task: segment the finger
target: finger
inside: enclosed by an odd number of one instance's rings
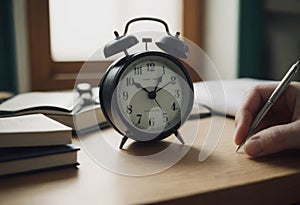
[[[235,144],[240,145],[243,140],[246,135],[247,137],[247,134],[250,128],[252,121],[253,118],[252,113],[246,110],[239,110],[241,111],[237,112],[235,120],[236,128],[234,136],[235,136],[234,138]]]
[[[244,151],[249,155],[253,157],[275,153],[280,151],[289,149],[294,148],[300,148],[300,132],[299,134],[300,126],[300,121],[295,121],[295,122],[287,124],[270,127],[270,128],[263,130],[251,137],[244,147]]]
[[[251,113],[257,113],[259,110],[266,102],[277,86],[279,84],[275,84],[271,83],[273,84],[260,84],[255,86],[248,91],[244,97],[243,102],[240,107],[240,110],[246,110],[250,112]]]
[[[244,97],[243,103],[241,105],[236,114],[235,122],[236,128],[235,136],[234,139],[236,144],[240,144],[249,131],[251,124],[254,118],[258,112],[261,107],[266,101],[276,87],[276,84],[262,84],[254,87],[248,91]]]

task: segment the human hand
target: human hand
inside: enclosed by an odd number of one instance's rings
[[[282,94],[269,111],[256,129],[256,133],[248,140],[244,146],[244,151],[249,155],[253,157],[270,154],[273,153],[288,149],[296,148],[300,148],[300,82],[292,82],[288,87],[286,91]],[[261,108],[275,89],[277,85],[275,84],[261,84],[263,85],[258,85],[251,89],[246,95],[244,101],[237,112],[235,120],[236,129],[235,136],[235,143],[239,146],[248,133],[252,122]]]

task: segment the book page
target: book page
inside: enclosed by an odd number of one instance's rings
[[[19,111],[27,109],[32,109],[42,107],[49,107],[63,109],[67,112],[71,112],[74,106],[73,107],[74,96],[73,91],[68,91],[70,92],[32,92],[20,94],[0,104],[0,111],[7,111],[12,112]]]
[[[243,97],[249,89],[258,84],[273,83],[278,83],[278,81],[274,81],[262,80],[246,78],[242,78],[240,79],[229,80],[217,81],[210,81],[200,82],[194,83],[195,95],[195,103],[202,104],[211,108],[211,95],[214,95],[214,93],[209,93],[207,87],[209,87],[212,92],[218,88],[215,85],[222,83],[225,99],[226,109],[226,113],[223,113],[234,117],[240,105],[243,100]],[[219,110],[217,105],[214,111],[218,112],[222,112],[221,105]],[[214,104],[218,105],[218,102]]]
[[[6,133],[25,133],[32,132],[30,133],[37,132],[46,132],[65,131],[69,131],[72,129],[56,121],[49,118],[42,114],[33,114],[31,115],[25,115],[12,117],[8,117],[0,118],[0,135]]]

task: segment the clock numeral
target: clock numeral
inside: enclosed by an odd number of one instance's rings
[[[142,67],[135,67],[134,70],[134,74],[137,75],[142,75]]]
[[[155,124],[155,118],[151,117],[149,120],[149,126],[154,126]]]
[[[171,84],[176,84],[176,77],[175,76],[171,76]]]
[[[128,93],[129,92],[125,91],[123,93],[123,100],[127,100],[128,98]]]
[[[163,71],[162,69],[163,72],[163,76],[166,72],[165,71],[165,66],[162,66]]]
[[[125,111],[129,114],[133,113],[132,112],[132,105],[128,105],[127,107],[127,111]]]
[[[180,92],[177,88],[175,91],[175,95],[174,96],[175,98],[179,98],[180,96]]]
[[[178,110],[178,106],[177,108],[175,101],[173,104],[172,102],[171,109],[171,110],[176,111],[174,110]]]
[[[126,80],[126,85],[129,86],[133,86],[134,84],[134,79],[131,77],[127,77]]]
[[[138,122],[136,123],[140,124],[141,122],[142,114],[138,114],[136,115],[138,119]]]
[[[155,68],[155,64],[153,63],[148,63],[146,64],[147,68],[147,71],[155,71],[154,66]]]

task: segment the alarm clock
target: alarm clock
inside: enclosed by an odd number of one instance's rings
[[[125,55],[112,63],[107,70],[102,79],[99,86],[100,88],[99,95],[101,108],[106,119],[123,137],[119,147],[121,150],[127,139],[130,138],[136,141],[151,142],[163,139],[174,134],[181,143],[185,143],[178,130],[181,125],[185,122],[189,115],[193,106],[194,96],[193,84],[191,78],[184,65],[180,62],[179,58],[187,58],[189,50],[186,44],[180,40],[178,31],[174,36],[170,34],[167,24],[162,20],[154,18],[143,17],[131,20],[126,25],[124,34],[120,36],[115,31],[116,39],[109,43],[104,48],[104,54],[106,58],[124,51]],[[127,35],[128,28],[131,23],[144,20],[148,20],[162,23],[166,29],[166,35],[159,41],[154,43],[162,51],[152,51],[148,50],[148,43],[152,43],[152,38],[143,38],[142,41],[145,45],[145,50],[130,54],[126,50],[140,42],[134,35]]]

